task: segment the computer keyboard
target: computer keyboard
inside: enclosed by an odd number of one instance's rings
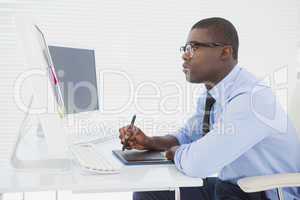
[[[93,144],[85,144],[81,145],[71,145],[70,150],[77,161],[81,167],[85,170],[96,173],[103,174],[113,174],[118,173],[120,172],[121,166],[114,162],[114,161],[107,158],[96,150]]]
[[[76,145],[80,145],[89,143],[91,144],[95,144],[104,143],[110,141],[117,140],[119,135],[119,134],[101,135],[102,134],[97,135],[95,134],[91,134],[91,136],[87,136],[85,135],[81,136],[79,135],[75,135],[69,136],[69,140],[71,144]]]

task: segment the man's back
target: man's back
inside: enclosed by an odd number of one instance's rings
[[[202,177],[206,177],[214,173],[219,172],[219,179],[235,183],[240,178],[261,175],[290,172],[300,172],[300,143],[295,130],[287,115],[278,102],[269,87],[258,81],[255,77],[245,70],[235,65],[233,69],[223,80],[210,90],[206,91],[217,100],[213,107],[211,118],[212,127],[211,131],[204,135],[201,128],[203,120],[205,103],[204,99],[207,94],[200,96],[197,107],[197,111],[194,117],[180,130],[174,135],[182,145],[176,154],[174,160],[177,167],[184,173],[190,176]],[[296,189],[285,189],[287,195],[297,193]],[[275,191],[270,191],[266,193],[274,200]],[[300,191],[298,191],[298,196],[300,195]]]
[[[239,179],[244,177],[255,176],[278,173],[287,173],[300,172],[300,142],[294,127],[286,113],[281,107],[278,101],[271,91],[271,89],[259,83],[255,77],[245,70],[241,69],[240,73],[235,82],[231,90],[231,94],[228,100],[233,101],[239,95],[245,95],[249,100],[251,110],[261,122],[267,125],[264,131],[269,131],[271,134],[267,136],[251,148],[238,158],[223,168],[220,174],[220,178],[224,180],[230,180],[235,183]],[[292,199],[292,196],[288,197],[289,194],[296,194],[300,195],[300,189],[293,188],[295,189],[284,189],[289,192],[285,194],[287,199]],[[278,195],[273,192],[266,192],[271,199],[276,199]],[[250,125],[248,134],[255,132],[258,127],[253,127]]]

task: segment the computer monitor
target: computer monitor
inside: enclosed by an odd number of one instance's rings
[[[68,145],[67,136],[67,131],[64,126],[63,113],[56,111],[58,111],[57,107],[61,107],[58,102],[58,96],[61,96],[59,87],[54,87],[53,81],[54,75],[50,69],[50,65],[53,65],[47,44],[44,35],[32,19],[23,16],[16,18],[17,31],[17,35],[19,39],[20,45],[23,49],[25,57],[25,64],[27,67],[26,73],[31,75],[25,79],[30,82],[32,86],[30,90],[22,91],[26,93],[30,96],[32,96],[32,102],[28,108],[27,115],[38,118],[38,123],[33,124],[32,126],[40,127],[45,137],[49,162],[57,163],[55,159],[65,159],[67,156]],[[60,166],[60,162],[56,166]]]
[[[97,81],[95,59],[95,54],[94,50],[56,46],[49,46],[50,53],[59,79],[62,90],[65,108],[65,112],[68,114],[78,113],[79,112],[94,111],[99,109],[97,86]]]

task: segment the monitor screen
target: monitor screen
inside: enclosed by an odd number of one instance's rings
[[[98,100],[97,83],[97,79],[95,61],[95,54],[94,50],[74,48],[54,46],[49,46],[49,49],[62,90],[65,107],[65,112],[69,114],[81,112],[99,110]]]

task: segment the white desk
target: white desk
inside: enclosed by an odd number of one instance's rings
[[[17,171],[10,167],[4,168],[0,168],[0,193],[23,192],[58,190],[68,190],[75,193],[106,192],[152,191],[157,190],[175,190],[178,199],[178,195],[179,187],[187,187],[202,186],[202,179],[198,178],[192,178],[184,175],[177,170],[174,165],[123,166],[121,173],[112,175],[83,175],[75,165],[73,165],[69,171],[59,172],[52,172],[48,171],[40,172],[25,172]],[[114,141],[107,142],[97,145],[97,148],[102,151],[108,156],[113,156],[111,149],[121,148],[118,140],[112,140]],[[114,156],[113,159],[117,159]]]

